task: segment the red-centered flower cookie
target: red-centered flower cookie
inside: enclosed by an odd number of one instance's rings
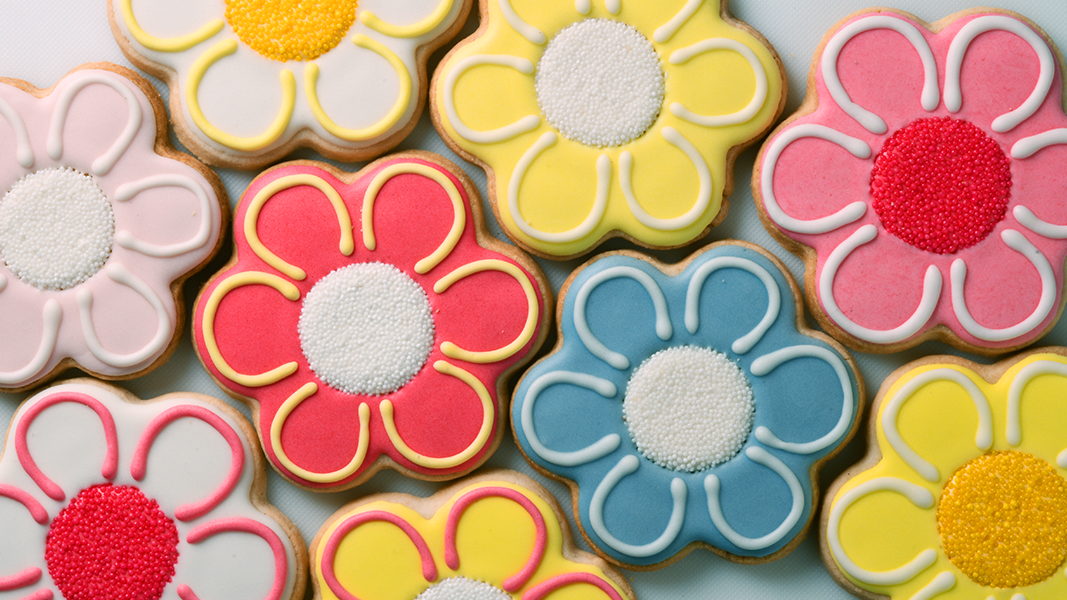
[[[253,181],[241,201],[235,220],[235,258],[202,290],[194,318],[195,347],[208,370],[227,391],[253,405],[267,455],[283,477],[312,489],[344,489],[358,484],[386,465],[420,478],[449,479],[469,471],[484,462],[502,439],[505,377],[537,351],[545,335],[547,285],[535,263],[516,248],[501,243],[486,232],[476,189],[456,166],[430,153],[408,153],[380,160],[351,175],[311,161],[290,163],[268,170]]]
[[[42,91],[23,81],[0,79],[0,300],[0,390],[30,389],[72,365],[109,380],[140,375],[162,363],[176,346],[184,317],[179,283],[213,256],[221,242],[225,195],[216,175],[191,157],[174,150],[166,139],[165,108],[149,81],[115,64],[87,64],[68,74],[55,87]]]
[[[564,515],[553,497],[537,483],[514,471],[492,471],[449,487],[426,499],[396,493],[372,495],[345,506],[326,521],[311,546],[314,598],[326,600],[450,600],[460,598],[475,600],[534,600],[562,597],[578,600],[630,600],[634,595],[622,576],[597,557],[574,548]]]
[[[812,68],[807,99],[801,109],[767,139],[758,160],[752,184],[764,223],[776,238],[807,261],[806,290],[819,322],[837,338],[863,351],[892,352],[935,338],[969,351],[993,354],[1030,344],[1053,326],[1062,309],[1063,264],[1067,253],[1067,206],[1062,201],[1067,143],[1067,120],[1062,105],[1062,71],[1056,50],[1037,26],[1015,13],[991,10],[966,10],[929,25],[905,13],[876,8],[846,18],[825,37]]]
[[[233,409],[210,397],[180,392],[144,402],[125,391],[90,379],[77,379],[43,390],[20,406],[10,427],[0,464],[0,589],[15,598],[83,600],[134,598],[145,600],[210,598],[294,600],[304,597],[306,552],[299,534],[290,522],[265,500],[265,469],[250,424]]]

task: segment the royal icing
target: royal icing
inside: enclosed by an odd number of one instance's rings
[[[796,329],[797,302],[787,276],[764,253],[746,245],[722,242],[686,260],[673,276],[666,275],[649,261],[633,255],[606,256],[587,263],[574,274],[561,301],[561,342],[554,352],[530,369],[519,383],[511,408],[517,440],[527,459],[541,469],[573,482],[576,512],[590,543],[615,561],[641,567],[660,565],[699,545],[732,555],[767,557],[779,552],[803,531],[811,517],[811,469],[849,438],[863,397],[849,358],[836,345]],[[749,431],[726,460],[691,472],[642,451],[622,410],[647,361],[680,350],[701,365],[719,355],[734,365],[752,395],[754,407]],[[694,441],[667,455],[687,466],[699,439],[730,432],[699,426],[689,431],[685,424],[649,415],[647,424],[658,444],[674,447],[689,437]],[[684,372],[693,365],[670,358],[673,371]],[[664,384],[662,393],[685,396],[672,385]]]

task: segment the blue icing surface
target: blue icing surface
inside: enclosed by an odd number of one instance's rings
[[[807,527],[812,511],[811,466],[842,445],[852,430],[861,401],[855,374],[839,348],[796,331],[797,306],[786,276],[763,254],[742,245],[720,244],[698,254],[679,276],[669,277],[644,260],[622,254],[599,258],[581,269],[562,300],[562,346],[526,372],[515,393],[512,409],[517,439],[525,455],[540,468],[578,483],[578,517],[586,534],[601,551],[623,563],[639,566],[666,561],[690,544],[698,541],[739,556],[767,556],[783,548]],[[622,416],[622,403],[631,373],[649,356],[667,348],[688,345],[710,348],[724,354],[741,369],[752,388],[756,405],[753,426],[742,450],[729,461],[696,473],[670,470],[652,463],[637,450]],[[777,295],[757,275],[734,264],[711,272],[698,293],[699,327],[691,334],[685,319],[690,282],[703,264],[726,257],[773,280]],[[737,544],[715,524],[707,491],[708,482],[718,484],[717,505]],[[575,326],[578,296],[586,295],[586,320],[594,340],[586,345]],[[749,335],[765,320],[772,295],[780,297],[780,309],[764,333]],[[799,357],[775,360],[776,352],[795,347],[807,348]],[[662,291],[661,313],[670,320],[657,327],[656,290]],[[844,391],[840,372],[853,402],[843,422]],[[633,268],[648,276],[604,278],[604,271],[633,274]],[[803,444],[821,440],[818,449],[789,447],[789,443]],[[599,341],[606,349],[598,354],[589,348]],[[747,336],[756,343],[737,346],[736,341]],[[672,487],[684,511],[676,510]],[[625,361],[607,355],[620,353]],[[603,519],[593,519],[599,508]],[[540,443],[531,441],[531,429]]]

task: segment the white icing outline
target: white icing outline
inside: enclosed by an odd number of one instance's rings
[[[1021,205],[1017,205],[1013,207],[1013,215],[1020,225],[1036,234],[1049,239],[1056,240],[1060,240],[1067,239],[1067,225],[1058,225],[1050,223],[1039,218],[1028,208]]]
[[[674,116],[694,124],[706,127],[723,127],[747,122],[759,112],[767,99],[768,91],[768,80],[762,64],[751,48],[735,40],[727,38],[709,38],[673,52],[669,58],[670,64],[675,65],[683,64],[695,56],[714,50],[732,50],[746,59],[753,71],[756,84],[753,97],[747,105],[736,112],[724,115],[702,115],[694,113],[679,102],[672,102],[669,109]]]
[[[731,350],[738,355],[743,355],[752,349],[762,338],[779,317],[781,304],[781,293],[776,281],[764,267],[749,259],[738,257],[724,256],[710,259],[694,271],[687,288],[685,315],[685,325],[690,334],[695,334],[699,328],[699,300],[706,280],[713,272],[727,268],[737,268],[755,276],[765,285],[768,295],[768,309],[761,321],[748,333],[732,342]]]
[[[210,236],[214,217],[209,198],[202,185],[187,176],[171,174],[163,174],[144,178],[140,180],[120,185],[115,192],[115,201],[126,202],[145,190],[162,187],[181,187],[193,193],[198,198],[201,221],[198,231],[188,241],[167,245],[159,245],[145,242],[137,238],[128,230],[121,230],[116,233],[115,239],[120,246],[155,258],[167,258],[177,256],[199,248],[206,244]]]
[[[608,530],[604,522],[603,507],[607,498],[620,480],[638,470],[641,461],[634,455],[626,455],[607,473],[596,489],[590,501],[589,514],[590,523],[594,532],[610,547],[619,552],[635,558],[645,558],[663,551],[676,539],[684,523],[687,489],[686,485],[682,479],[677,477],[673,478],[670,485],[673,502],[671,516],[663,533],[654,541],[641,545],[628,544],[614,537]]]
[[[548,39],[541,30],[533,26],[524,20],[516,13],[509,0],[498,0],[498,7],[503,17],[510,27],[530,42],[536,45],[543,45]]]
[[[592,8],[591,4],[591,0],[575,0],[575,8],[578,13],[582,15],[588,15]]]
[[[492,65],[508,67],[526,75],[534,73],[534,64],[527,59],[506,55],[493,55],[477,54],[465,58],[457,62],[448,73],[444,81],[443,99],[446,114],[451,125],[458,135],[473,143],[488,144],[504,142],[535,129],[539,126],[541,119],[535,115],[528,115],[510,124],[491,130],[481,131],[473,129],[466,125],[459,116],[455,104],[455,87],[460,76],[472,68],[483,65]],[[501,4],[505,4],[508,0],[500,0]]]
[[[916,50],[922,63],[924,72],[924,83],[920,101],[922,108],[929,112],[936,109],[940,101],[936,61],[927,41],[920,31],[909,22],[899,18],[876,14],[858,19],[844,26],[835,33],[826,44],[820,64],[820,70],[825,85],[832,98],[845,113],[851,117],[872,134],[880,135],[886,133],[888,127],[882,118],[854,103],[841,83],[837,68],[837,64],[841,50],[852,38],[861,33],[876,29],[889,29],[902,35]]]
[[[1038,134],[1020,139],[1011,148],[1011,157],[1017,159],[1026,159],[1044,148],[1054,145],[1067,144],[1067,128],[1060,128],[1051,130]],[[1015,205],[1012,213],[1020,225],[1033,232],[1044,237],[1055,240],[1067,239],[1067,225],[1056,225],[1043,220],[1038,217],[1028,208],[1022,205]]]
[[[952,589],[955,585],[957,581],[956,575],[949,571],[942,571],[912,597],[911,600],[929,600],[939,595]],[[1025,596],[1021,594],[1014,594],[1011,600],[1026,600]]]
[[[0,116],[4,117],[12,128],[15,137],[16,147],[16,154],[19,165],[27,169],[31,168],[35,162],[35,158],[24,121],[19,113],[4,99],[0,97]]]
[[[1021,138],[1014,143],[1010,151],[1011,157],[1017,159],[1023,159],[1028,158],[1039,151],[1051,145],[1063,144],[1067,144],[1067,128],[1060,128],[1050,130],[1034,135]]]
[[[621,445],[621,436],[616,433],[611,433],[583,449],[575,451],[564,452],[548,449],[540,440],[536,433],[533,416],[535,403],[541,393],[548,387],[559,384],[570,384],[591,390],[608,399],[614,398],[617,394],[617,387],[610,381],[587,374],[567,371],[550,371],[533,381],[527,391],[521,413],[520,425],[531,449],[541,458],[556,465],[571,467],[587,464],[614,452]]]
[[[607,280],[623,277],[630,278],[643,286],[653,302],[656,319],[655,327],[657,336],[664,341],[670,339],[673,334],[666,298],[656,282],[649,274],[633,266],[619,265],[602,270],[591,277],[579,288],[575,298],[573,317],[575,329],[580,339],[591,354],[618,370],[624,370],[630,367],[630,361],[622,354],[608,349],[591,331],[588,325],[586,314],[588,297],[594,289]]]
[[[605,0],[605,7],[608,12],[613,15],[617,15],[621,9],[621,0]]]
[[[823,125],[807,123],[786,130],[776,137],[768,144],[763,161],[760,180],[760,189],[766,213],[776,225],[783,229],[802,234],[819,234],[829,232],[859,220],[866,213],[867,203],[863,201],[853,202],[832,215],[810,220],[797,219],[785,213],[778,203],[774,193],[773,181],[778,159],[787,146],[800,139],[807,138],[818,138],[835,144],[847,151],[857,158],[864,160],[870,158],[872,151],[868,144],[860,140]]]
[[[2,274],[0,274],[0,292],[1,292],[6,288],[7,282],[8,282],[7,277]]]
[[[17,385],[25,382],[37,374],[48,362],[54,351],[58,336],[59,327],[62,320],[62,309],[58,301],[50,297],[44,304],[42,310],[42,321],[43,327],[42,338],[37,351],[31,360],[23,367],[15,371],[5,372],[0,372],[0,384],[7,385]],[[0,292],[6,285],[6,278],[4,278],[3,285],[0,285]]]
[[[946,108],[952,113],[957,113],[962,107],[962,98],[960,78],[962,63],[972,41],[980,34],[995,30],[1013,33],[1031,46],[1039,61],[1039,74],[1035,88],[1024,102],[1016,108],[994,119],[990,127],[994,132],[1003,133],[1010,131],[1033,115],[1040,107],[1049,93],[1055,73],[1055,61],[1051,51],[1042,38],[1032,29],[1022,22],[1010,17],[998,15],[986,15],[974,19],[965,24],[957,33],[950,46],[946,58],[946,69],[944,99]]]
[[[52,116],[47,141],[47,153],[54,160],[59,160],[63,153],[63,129],[68,117],[69,108],[76,96],[87,86],[95,83],[105,85],[116,91],[126,100],[129,112],[127,123],[123,131],[107,151],[94,160],[90,168],[94,175],[103,176],[109,172],[129,147],[142,123],[142,111],[140,102],[133,89],[123,82],[96,72],[86,72],[84,76],[74,79],[57,94],[57,103]]]
[[[668,126],[661,128],[662,137],[671,145],[683,152],[696,169],[700,185],[694,205],[685,213],[673,218],[661,218],[655,217],[646,212],[635,197],[632,186],[633,155],[627,150],[620,154],[620,165],[619,182],[631,213],[643,225],[651,229],[665,231],[676,231],[692,225],[703,215],[710,203],[712,192],[712,174],[699,150],[675,128]]]
[[[940,367],[923,372],[906,382],[885,405],[881,417],[882,430],[887,441],[900,458],[926,481],[937,484],[941,479],[941,474],[937,467],[917,454],[904,440],[897,427],[898,416],[903,404],[923,387],[931,383],[943,381],[959,385],[970,397],[975,406],[979,419],[975,440],[975,445],[982,451],[990,450],[993,442],[992,411],[988,399],[971,379],[961,372],[952,368]]]
[[[669,41],[677,32],[696,12],[699,7],[703,4],[703,0],[687,0],[686,4],[680,9],[678,13],[664,24],[655,30],[653,36],[653,41],[663,44]]]
[[[1009,340],[1028,334],[1043,321],[1056,306],[1057,290],[1055,274],[1047,258],[1022,233],[1007,228],[1001,234],[1001,238],[1008,247],[1027,258],[1037,271],[1041,281],[1042,289],[1038,304],[1030,315],[1015,325],[999,329],[988,328],[978,323],[972,316],[967,306],[964,291],[967,268],[964,260],[957,258],[951,265],[952,302],[955,315],[959,322],[969,334],[983,341],[998,342]]]
[[[825,314],[847,333],[861,340],[877,344],[890,344],[902,341],[918,333],[933,316],[942,290],[942,276],[937,266],[929,265],[924,276],[923,292],[920,301],[913,314],[906,320],[895,328],[887,330],[875,330],[859,325],[844,314],[838,305],[834,296],[833,287],[837,272],[841,265],[856,248],[872,241],[877,237],[877,226],[867,223],[858,229],[835,248],[831,253],[824,264],[818,280],[818,290]]]
[[[799,455],[812,454],[828,447],[845,435],[852,420],[852,415],[855,402],[849,374],[842,359],[838,355],[823,347],[812,345],[798,345],[780,349],[755,359],[749,369],[754,376],[764,376],[772,372],[780,365],[792,360],[805,357],[816,358],[829,364],[839,378],[843,394],[841,415],[832,430],[820,438],[809,442],[799,443],[783,441],[766,427],[761,425],[756,428],[754,434],[757,440],[767,446]]]
[[[748,447],[744,453],[750,460],[768,468],[781,477],[789,488],[792,498],[790,512],[779,526],[771,532],[758,538],[751,538],[740,535],[730,526],[723,515],[719,500],[720,482],[716,475],[710,474],[704,479],[704,485],[707,496],[709,514],[715,526],[724,537],[737,547],[746,550],[757,550],[765,548],[781,541],[800,519],[804,504],[804,491],[797,476],[779,459],[760,447]]]
[[[1006,438],[1008,443],[1014,447],[1018,446],[1021,442],[1022,433],[1021,428],[1021,397],[1024,389],[1031,380],[1042,375],[1058,375],[1062,377],[1067,377],[1067,365],[1049,360],[1040,360],[1027,365],[1018,372],[1012,382],[1009,391],[1007,409]],[[1067,468],[1067,448],[1057,455],[1057,464],[1062,468]]]
[[[154,291],[145,283],[124,267],[116,263],[110,263],[103,268],[110,279],[133,290],[142,296],[156,311],[159,323],[156,334],[141,350],[125,355],[115,354],[103,348],[96,334],[91,315],[93,293],[84,287],[78,290],[77,298],[83,335],[88,348],[95,357],[104,363],[117,368],[126,368],[145,362],[166,346],[171,333],[171,321],[167,309]]]
[[[896,477],[879,477],[864,482],[837,497],[828,516],[826,539],[832,554],[842,571],[854,579],[868,584],[885,586],[902,584],[914,578],[937,561],[938,553],[933,547],[925,549],[909,562],[892,570],[875,572],[864,569],[856,564],[845,552],[840,537],[840,522],[845,511],[859,499],[873,492],[882,491],[894,492],[903,496],[919,509],[931,509],[936,505],[933,493],[923,487]]]

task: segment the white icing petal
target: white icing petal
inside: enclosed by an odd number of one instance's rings
[[[1067,144],[1067,128],[1060,128],[1047,131],[1020,139],[1013,144],[1010,151],[1012,158],[1019,159],[1024,159],[1029,157],[1048,146],[1060,144]]]
[[[36,160],[29,139],[25,124],[18,112],[5,100],[0,97],[0,116],[2,116],[7,120],[13,131],[15,137],[14,141],[15,143],[17,160],[20,165],[27,169],[31,168]]]
[[[675,102],[670,105],[670,112],[677,117],[694,124],[706,127],[721,127],[743,123],[753,118],[764,105],[768,94],[768,82],[766,73],[756,54],[747,46],[735,40],[724,38],[710,38],[673,52],[668,61],[673,65],[683,64],[695,56],[715,50],[731,50],[741,55],[749,64],[753,71],[756,84],[753,97],[747,105],[734,113],[710,116],[693,113],[680,103]]]
[[[110,279],[132,289],[143,297],[155,310],[158,321],[158,327],[153,338],[139,350],[125,355],[116,354],[103,348],[96,334],[96,330],[92,320],[93,293],[85,288],[78,289],[77,296],[83,335],[88,348],[96,358],[108,365],[119,368],[131,367],[147,361],[152,358],[166,346],[171,336],[171,320],[168,309],[152,288],[121,265],[111,262],[106,265],[104,269]]]
[[[761,321],[750,332],[734,341],[730,349],[737,354],[745,354],[755,346],[778,318],[781,304],[780,290],[770,273],[760,265],[750,260],[736,257],[718,257],[704,263],[693,274],[690,280],[686,298],[685,321],[687,330],[692,334],[696,333],[699,327],[699,305],[700,295],[707,278],[715,271],[726,268],[739,268],[759,278],[766,288],[768,296],[768,309]]]
[[[679,12],[663,25],[656,29],[653,35],[653,40],[658,43],[667,43],[677,32],[696,12],[704,0],[687,0],[686,3]]]
[[[1023,391],[1033,378],[1043,375],[1056,375],[1067,378],[1067,365],[1047,360],[1042,360],[1031,363],[1018,372],[1012,381],[1009,391],[1007,410],[1006,439],[1011,446],[1017,446],[1021,443],[1022,431],[1020,422],[1021,418],[1021,398]],[[1057,464],[1062,468],[1067,468],[1067,448],[1057,456]]]
[[[1046,238],[1056,240],[1067,239],[1067,225],[1056,225],[1043,220],[1038,217],[1028,208],[1022,205],[1015,205],[1012,213],[1020,225],[1033,232]]]
[[[608,496],[621,479],[639,470],[640,461],[636,456],[626,455],[607,474],[597,487],[590,502],[589,515],[591,525],[597,536],[613,549],[626,555],[638,558],[645,558],[663,551],[677,538],[684,522],[687,487],[682,478],[673,478],[670,487],[673,503],[671,517],[662,534],[654,541],[641,545],[635,545],[623,542],[612,535],[608,530],[604,520],[603,508]]]
[[[608,280],[623,277],[633,279],[645,288],[653,302],[656,317],[655,328],[658,336],[662,341],[672,337],[673,331],[666,301],[662,291],[652,277],[640,269],[628,266],[615,266],[599,272],[587,280],[577,292],[574,307],[574,326],[582,342],[592,354],[618,370],[625,370],[631,364],[626,357],[609,349],[593,334],[588,325],[586,315],[588,298],[592,291],[602,283]]]
[[[70,83],[55,92],[57,98],[49,130],[47,145],[47,151],[52,160],[59,160],[63,154],[63,131],[71,104],[76,96],[86,87],[93,84],[106,85],[120,94],[126,102],[128,111],[127,122],[122,132],[106,152],[94,160],[91,167],[93,175],[106,175],[118,161],[126,151],[142,124],[142,111],[140,102],[134,90],[121,78],[100,73],[90,73],[74,80],[63,80]]]
[[[532,450],[540,457],[547,461],[561,466],[570,467],[586,464],[603,457],[615,451],[621,443],[621,436],[616,433],[609,434],[586,448],[576,451],[564,452],[548,449],[540,440],[535,430],[534,421],[534,406],[541,393],[550,386],[561,384],[570,384],[594,391],[605,398],[614,398],[617,393],[617,387],[609,381],[586,374],[566,371],[550,371],[537,379],[529,386],[522,409],[520,425]]]
[[[496,129],[485,131],[474,130],[465,124],[459,116],[455,104],[455,87],[458,80],[466,71],[481,65],[494,65],[508,67],[526,75],[531,75],[534,71],[534,64],[526,59],[505,55],[488,55],[480,54],[467,57],[454,64],[445,79],[443,93],[444,106],[449,122],[458,135],[471,142],[482,144],[500,143],[514,138],[537,128],[540,123],[540,117],[536,115],[528,115],[508,125]],[[501,0],[502,5],[508,0]]]
[[[792,499],[790,511],[781,524],[771,532],[758,538],[750,538],[740,535],[729,525],[724,516],[719,501],[720,480],[712,473],[706,477],[704,483],[710,516],[717,529],[734,545],[745,550],[757,550],[766,548],[782,540],[800,519],[804,504],[804,491],[797,476],[779,459],[759,447],[748,447],[744,454],[751,460],[768,468],[782,478],[789,488]]]
[[[202,247],[207,243],[213,228],[214,217],[208,194],[201,184],[186,176],[165,174],[147,177],[138,181],[122,184],[116,189],[115,198],[116,202],[127,202],[145,190],[162,187],[181,187],[196,195],[199,207],[200,226],[195,234],[187,241],[168,245],[158,245],[145,242],[139,239],[127,230],[119,230],[116,234],[116,241],[121,246],[152,257],[166,258],[180,255]]]
[[[943,571],[936,576],[931,582],[918,591],[910,600],[929,600],[939,595],[952,589],[955,585],[957,580],[954,573],[947,571]],[[1014,594],[1011,600],[1026,600],[1022,594]]]
[[[50,298],[44,302],[42,310],[42,321],[43,327],[42,336],[37,351],[31,360],[23,367],[14,371],[0,372],[0,384],[12,386],[17,386],[25,383],[40,372],[43,367],[47,364],[54,350],[58,336],[58,332],[62,319],[62,309],[56,299]],[[3,283],[6,285],[6,278]],[[1,290],[5,286],[0,286]]]
[[[692,207],[684,214],[671,218],[657,218],[646,212],[635,197],[632,186],[633,155],[628,151],[623,151],[620,156],[620,184],[630,211],[641,224],[652,229],[664,231],[673,231],[682,229],[695,223],[706,211],[712,194],[712,177],[711,172],[699,150],[675,128],[667,126],[661,130],[661,134],[668,143],[682,151],[692,163],[696,169],[700,184],[696,199]]]
[[[541,45],[545,43],[547,39],[544,33],[539,29],[531,25],[525,21],[516,13],[511,5],[510,0],[498,0],[498,6],[506,22],[518,33],[535,45]]]
[[[605,7],[608,12],[613,15],[617,15],[621,9],[621,0],[605,0]]]
[[[588,15],[592,8],[591,4],[591,0],[575,0],[575,10],[582,15]]]

